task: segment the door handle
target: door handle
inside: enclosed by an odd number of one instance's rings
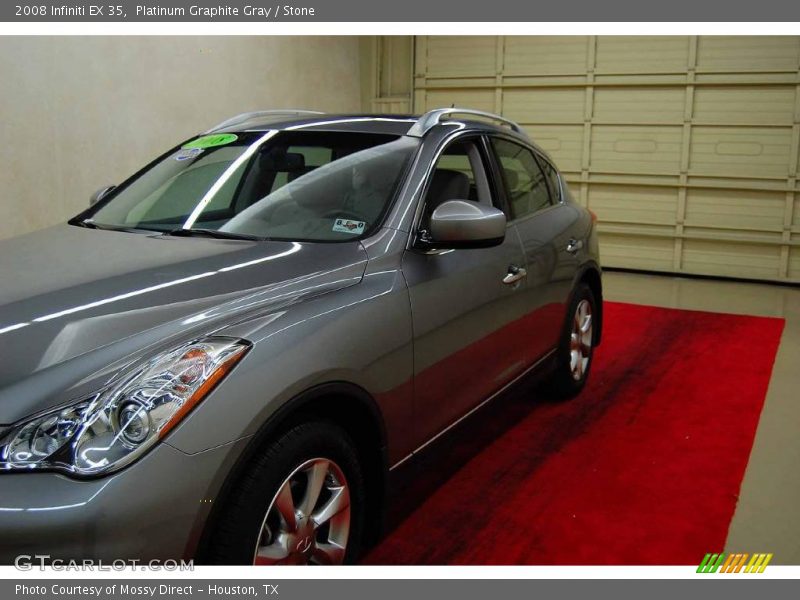
[[[584,244],[582,240],[578,240],[572,237],[569,241],[566,247],[566,251],[573,254],[577,252],[583,248]]]
[[[505,284],[513,284],[517,282],[527,276],[527,272],[525,268],[519,267],[515,265],[510,265],[507,273],[501,281]]]

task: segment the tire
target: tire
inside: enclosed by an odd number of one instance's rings
[[[365,521],[365,486],[355,446],[343,428],[328,422],[308,422],[296,426],[280,436],[253,460],[234,487],[221,513],[207,550],[207,561],[213,564],[352,564],[357,560]],[[319,489],[316,501],[308,491]]]
[[[575,289],[567,311],[567,317],[556,352],[555,367],[544,388],[552,398],[565,399],[574,397],[583,389],[589,376],[597,338],[597,329],[594,325],[595,318],[598,314],[596,300],[589,286],[585,283],[580,283]],[[589,318],[587,331],[586,318],[587,313]],[[583,332],[578,332],[579,322]]]

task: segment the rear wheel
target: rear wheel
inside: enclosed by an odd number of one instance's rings
[[[330,423],[305,423],[290,430],[274,442],[256,459],[237,485],[223,513],[209,549],[211,561],[218,564],[249,564],[262,565],[285,564],[340,564],[354,562],[358,554],[364,520],[364,485],[358,458],[353,444],[344,430]]]
[[[592,292],[587,284],[581,282],[575,290],[567,314],[567,318],[557,350],[555,369],[547,385],[548,391],[554,396],[560,398],[569,398],[578,394],[584,386],[590,371],[596,338],[595,317],[597,313],[596,301]]]

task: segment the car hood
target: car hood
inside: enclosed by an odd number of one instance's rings
[[[274,241],[262,242],[178,237],[87,229],[67,224],[0,242],[0,423],[8,424],[37,411],[74,399],[97,388],[98,382],[148,348],[186,337],[205,334],[248,317],[359,282],[368,260],[359,242],[329,244]]]

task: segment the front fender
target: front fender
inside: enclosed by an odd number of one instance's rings
[[[365,275],[360,283],[221,330],[217,333],[249,339],[254,347],[231,373],[168,437],[167,442],[180,450],[192,454],[254,434],[288,402],[310,388],[330,382],[347,382],[364,389],[376,402],[387,425],[386,435],[390,461],[404,456],[412,425],[412,384],[413,366],[411,316],[406,287],[398,270]]]

